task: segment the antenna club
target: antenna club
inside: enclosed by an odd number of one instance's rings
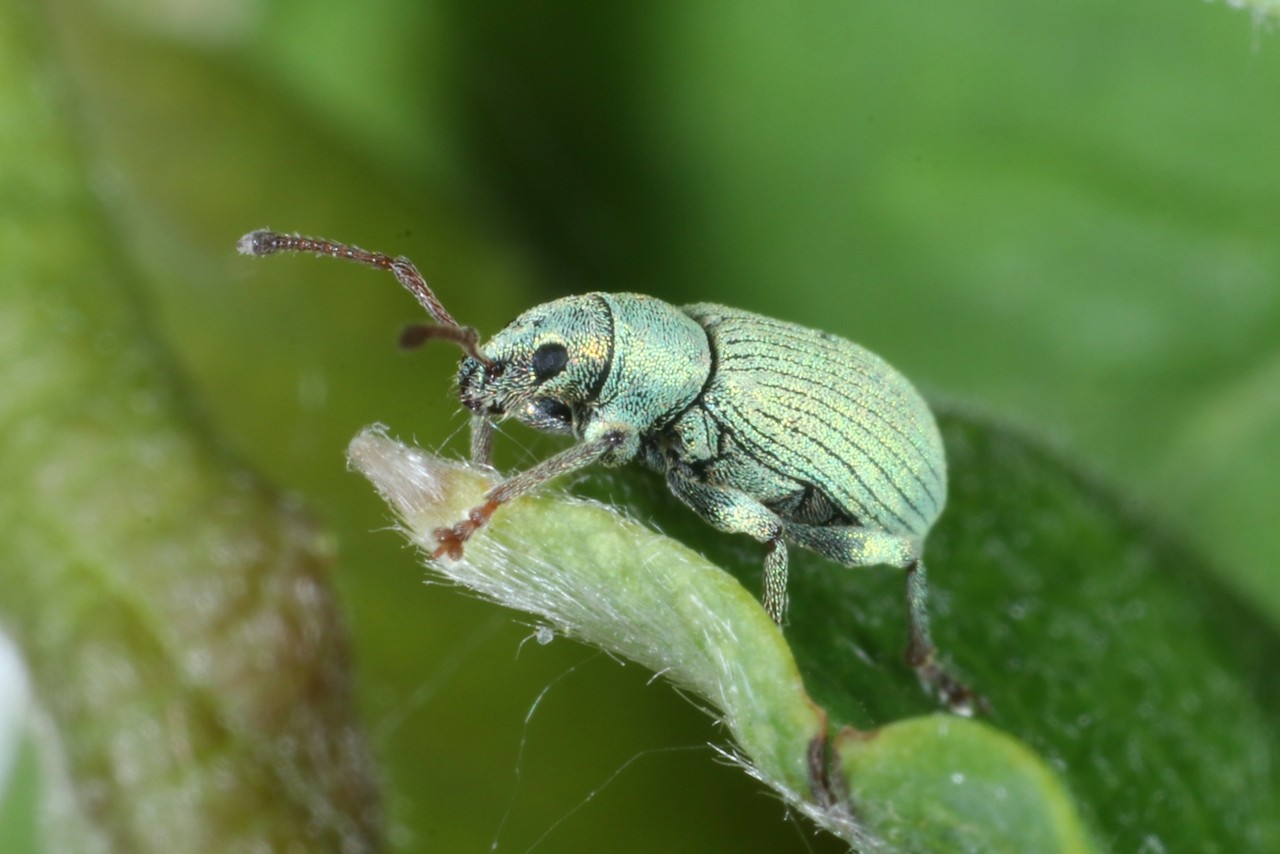
[[[275,253],[279,250],[281,235],[268,229],[259,229],[242,236],[237,242],[237,250],[240,254],[250,256],[263,256]]]

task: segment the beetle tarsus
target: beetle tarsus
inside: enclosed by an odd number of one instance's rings
[[[449,527],[441,527],[434,530],[432,534],[438,545],[431,555],[432,559],[438,560],[446,555],[452,560],[460,560],[463,554],[463,544],[469,533],[461,530],[462,524]]]
[[[956,679],[938,665],[931,654],[926,661],[914,666],[922,686],[927,693],[931,694],[952,713],[964,717],[973,717],[977,715],[989,715],[992,709],[989,703],[984,697]]]
[[[433,536],[438,545],[431,555],[433,559],[438,559],[446,555],[452,560],[459,560],[463,554],[463,545],[477,530],[485,525],[501,502],[489,500],[483,504],[468,511],[467,518],[451,526],[438,528],[433,531]]]

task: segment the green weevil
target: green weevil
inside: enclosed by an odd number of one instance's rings
[[[723,531],[746,534],[765,545],[762,607],[781,626],[787,610],[788,544],[804,547],[850,567],[884,564],[905,569],[909,625],[906,659],[925,687],[956,713],[971,714],[982,700],[942,670],[929,632],[923,542],[947,498],[944,448],[932,412],[910,382],[878,356],[838,336],[737,309],[707,303],[677,307],[647,295],[596,293],[566,297],[529,309],[482,345],[475,330],[461,325],[446,310],[411,261],[326,240],[259,230],[242,237],[237,248],[246,255],[302,252],[345,259],[391,271],[436,322],[407,327],[400,343],[410,348],[432,338],[451,340],[466,352],[457,375],[460,400],[472,414],[471,455],[479,463],[489,462],[494,421],[510,417],[541,431],[573,435],[578,443],[493,487],[462,522],[436,531],[436,557],[460,558],[464,544],[501,505],[554,479],[594,463],[614,467],[639,458],[665,477],[670,492],[710,524]]]

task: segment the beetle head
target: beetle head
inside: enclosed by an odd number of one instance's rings
[[[598,295],[569,296],[528,310],[483,345],[484,362],[471,355],[463,360],[457,377],[461,402],[476,414],[495,419],[512,417],[534,428],[550,432],[569,433],[581,424],[586,411],[593,403],[608,370],[612,352],[612,326],[608,307]]]

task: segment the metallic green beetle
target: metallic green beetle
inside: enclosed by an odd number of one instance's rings
[[[906,569],[910,637],[905,657],[927,688],[956,712],[971,713],[979,699],[940,668],[928,628],[926,576],[921,556],[925,536],[945,505],[946,473],[944,450],[931,410],[908,381],[878,356],[837,336],[713,303],[677,307],[644,295],[595,293],[562,298],[530,309],[481,346],[475,330],[457,324],[410,261],[328,241],[261,230],[247,235],[238,243],[241,253],[312,252],[391,270],[437,323],[407,328],[401,343],[413,347],[430,338],[448,338],[466,351],[457,376],[461,401],[472,413],[472,458],[488,463],[494,420],[511,417],[539,430],[573,435],[579,443],[500,483],[457,525],[436,530],[436,556],[461,557],[464,542],[504,503],[558,477],[593,463],[615,466],[640,458],[662,474],[674,495],[719,530],[746,534],[765,544],[763,607],[777,624],[785,621],[788,542],[850,566],[885,564]]]

